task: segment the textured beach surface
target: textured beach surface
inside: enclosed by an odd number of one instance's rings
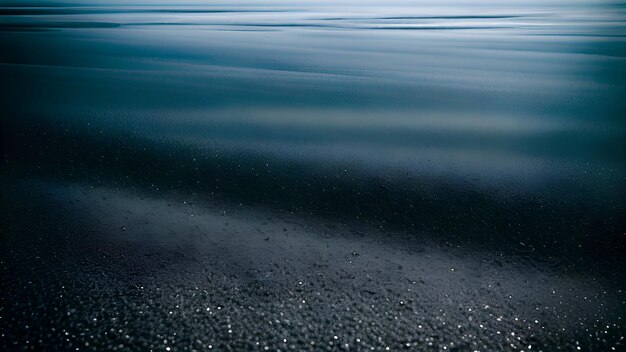
[[[93,2],[0,2],[0,86],[2,137],[0,251],[0,350],[136,350],[140,351],[265,350],[428,350],[484,351],[623,350],[626,309],[626,220],[626,5],[616,1],[482,1],[471,6],[459,1],[258,1],[244,2]]]

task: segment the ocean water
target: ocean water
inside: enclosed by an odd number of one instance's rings
[[[626,71],[625,7],[617,1],[486,1],[471,5],[454,1],[332,2],[300,1],[287,4],[280,1],[159,3],[137,2],[49,2],[6,3],[0,27],[4,133],[8,133],[4,160],[60,176],[137,183],[145,187],[184,188],[200,192],[216,192],[236,202],[249,202],[324,215],[331,214],[414,227],[441,226],[479,233],[486,214],[492,214],[499,226],[535,219],[543,201],[578,223],[580,214],[594,213],[598,219],[610,219],[612,232],[623,221]],[[22,138],[32,139],[33,146],[19,149]],[[529,232],[546,226],[543,217]],[[503,210],[499,204],[510,204],[515,210]]]
[[[459,232],[498,237],[513,225],[525,229],[523,239],[565,236],[566,240],[600,232],[603,238],[621,237],[624,210],[626,78],[625,8],[620,2],[600,1],[487,1],[472,5],[455,2],[300,2],[256,1],[237,4],[229,2],[204,3],[90,2],[62,3],[51,1],[3,6],[0,30],[3,108],[4,158],[9,170],[27,169],[42,176],[90,182],[110,182],[152,189],[170,189],[217,195],[232,202],[252,204],[411,229],[443,229],[441,235]]]

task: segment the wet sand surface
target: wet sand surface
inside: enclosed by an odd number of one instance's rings
[[[36,207],[22,195],[14,208],[24,222],[9,230],[2,263],[4,290],[2,311],[3,331],[2,342],[6,348],[25,347],[91,350],[95,349],[180,350],[229,349],[239,350],[274,349],[382,350],[391,349],[459,350],[534,349],[539,350],[620,348],[622,341],[624,292],[612,281],[620,277],[606,277],[587,267],[575,270],[565,258],[536,258],[530,253],[500,253],[496,250],[467,250],[462,247],[443,247],[430,242],[389,240],[389,234],[376,229],[362,229],[367,235],[342,224],[307,221],[291,216],[237,207],[195,204],[175,197],[165,200],[112,189],[82,185],[34,182],[24,184],[21,190],[38,199]]]
[[[625,293],[626,105],[626,7],[618,2],[486,2],[469,8],[453,2],[416,4],[398,0],[386,5],[320,2],[225,4],[102,6],[50,2],[0,6],[0,80],[2,128],[0,274],[0,350],[134,350],[141,351],[266,350],[425,350],[486,351],[620,350],[624,348]]]

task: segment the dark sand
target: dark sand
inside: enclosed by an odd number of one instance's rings
[[[534,350],[622,348],[624,295],[617,272],[611,277],[601,276],[589,266],[575,270],[566,258],[535,257],[532,252],[502,253],[492,248],[477,250],[436,245],[428,241],[410,241],[379,230],[304,219],[287,214],[234,206],[197,203],[193,196],[163,199],[109,188],[28,180],[4,194],[13,204],[3,221],[6,236],[2,244],[2,348],[8,350],[19,348],[75,350],[206,350],[308,349],[385,350],[412,349],[431,350],[490,350],[503,349]]]

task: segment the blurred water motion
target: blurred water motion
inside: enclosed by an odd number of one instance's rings
[[[122,180],[167,188],[188,187],[200,192],[217,191],[227,198],[319,213],[338,213],[390,223],[442,225],[467,217],[480,224],[498,203],[515,204],[516,210],[501,210],[501,224],[535,218],[542,203],[558,204],[558,213],[576,217],[592,209],[597,219],[609,220],[604,232],[615,232],[623,212],[626,91],[626,7],[618,2],[549,1],[487,1],[470,5],[453,2],[297,2],[288,4],[277,1],[177,5],[173,3],[61,3],[51,2],[8,4],[0,10],[1,67],[6,160],[13,168],[34,166],[68,178],[81,174],[89,181]],[[126,164],[112,161],[130,158],[119,154],[125,149],[136,158]],[[544,225],[543,220],[532,226],[532,238]],[[489,198],[482,206],[475,197]],[[596,221],[584,221],[589,230]]]

